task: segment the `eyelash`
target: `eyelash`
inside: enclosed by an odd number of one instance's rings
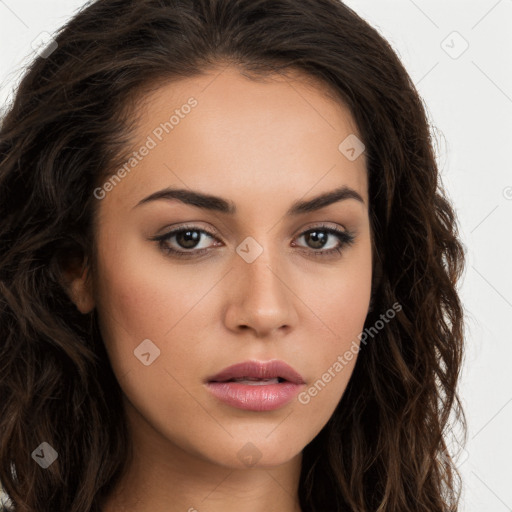
[[[183,226],[164,234],[151,238],[151,240],[157,242],[162,250],[168,255],[179,258],[191,258],[198,257],[212,249],[206,248],[196,250],[182,251],[171,248],[165,243],[175,236],[183,232],[189,231],[202,233],[212,238],[217,239],[213,233],[196,226]],[[332,256],[336,253],[341,254],[342,248],[347,247],[353,244],[355,240],[355,236],[350,232],[321,225],[308,229],[300,234],[298,238],[309,233],[316,231],[322,231],[337,237],[340,242],[339,246],[328,250],[324,250],[306,249],[306,252],[313,252],[315,256],[324,257]]]

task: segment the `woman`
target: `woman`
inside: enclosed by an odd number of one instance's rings
[[[388,43],[350,9],[336,0],[99,0],[85,7],[40,54],[25,76],[4,119],[0,136],[0,390],[0,479],[17,512],[213,511],[457,511],[457,471],[447,449],[450,414],[465,422],[456,390],[463,350],[463,310],[455,287],[465,265],[454,212],[442,190],[424,108],[412,81]]]

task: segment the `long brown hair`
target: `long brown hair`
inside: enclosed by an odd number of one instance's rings
[[[0,479],[17,512],[100,512],[102,503],[121,476],[131,452],[121,400],[121,390],[112,371],[94,314],[80,315],[62,287],[63,263],[93,259],[93,215],[98,203],[93,193],[99,175],[122,163],[136,115],[135,101],[149,86],[184,77],[192,77],[225,62],[255,76],[295,69],[321,81],[350,108],[365,145],[368,168],[371,225],[376,258],[373,306],[364,325],[371,328],[393,303],[402,307],[361,349],[351,380],[335,412],[317,437],[304,449],[299,495],[303,512],[444,512],[457,510],[459,473],[447,450],[447,435],[454,419],[466,423],[456,389],[463,355],[463,312],[456,288],[464,267],[464,250],[458,238],[455,213],[442,189],[424,105],[406,71],[389,44],[351,9],[336,0],[101,0],[89,4],[61,29],[51,50],[33,61],[2,121],[0,139]],[[30,456],[43,441],[56,448],[58,459],[44,471]]]

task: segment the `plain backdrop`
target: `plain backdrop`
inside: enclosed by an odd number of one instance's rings
[[[391,44],[405,65],[426,105],[437,145],[438,159],[445,187],[457,210],[461,235],[467,251],[467,267],[460,289],[467,317],[467,349],[460,390],[468,421],[468,442],[458,461],[464,482],[461,512],[512,512],[512,471],[509,465],[512,449],[511,427],[512,423],[512,341],[509,324],[512,317],[512,229],[512,152],[512,0],[447,1],[435,0],[347,0],[347,4],[379,31]],[[53,33],[79,8],[86,3],[82,0],[0,0],[0,106],[4,108],[24,67],[36,55],[31,44],[43,32]]]

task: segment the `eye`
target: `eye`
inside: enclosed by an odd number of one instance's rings
[[[355,237],[352,233],[336,228],[325,226],[322,225],[308,230],[302,233],[297,240],[304,239],[309,248],[313,250],[314,255],[321,256],[331,256],[336,253],[341,254],[343,248],[350,245],[355,241]],[[329,239],[331,239],[331,243],[329,244]],[[331,245],[331,247],[326,247],[327,245]]]
[[[203,254],[209,250],[208,247],[198,247],[198,243],[208,238],[217,240],[214,234],[206,230],[198,228],[198,226],[182,227],[151,239],[158,242],[161,248],[164,252],[172,256],[183,257],[191,257]]]
[[[191,258],[199,256],[208,252],[213,248],[208,245],[208,239],[218,241],[218,245],[222,245],[215,234],[196,226],[183,226],[167,233],[151,238],[151,240],[158,242],[160,247],[163,252],[172,257],[178,257]],[[315,256],[331,256],[336,253],[341,254],[343,248],[350,245],[354,242],[355,237],[352,233],[336,228],[325,226],[317,226],[301,233],[297,240],[305,240],[306,245],[304,251]],[[206,243],[206,246],[201,247],[199,246]],[[291,245],[297,246],[295,242]]]

